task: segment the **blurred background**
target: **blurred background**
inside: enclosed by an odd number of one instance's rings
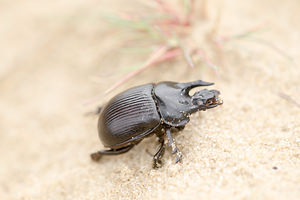
[[[211,0],[154,0],[150,1],[134,0],[123,1],[119,0],[54,0],[50,1],[40,0],[1,0],[0,5],[0,174],[0,199],[202,199],[300,199],[300,86],[300,11],[300,2],[296,0],[281,1],[277,0],[227,1]],[[174,159],[168,148],[163,159],[164,166],[156,171],[152,169],[152,158],[146,151],[154,153],[158,145],[155,137],[147,138],[128,153],[114,157],[105,157],[97,164],[90,160],[89,154],[103,147],[97,136],[97,116],[85,115],[124,89],[148,82],[171,81],[185,82],[199,79],[216,83],[212,87],[220,90],[224,103],[221,107],[193,115],[190,122],[183,131],[175,136],[178,146],[184,154],[183,162],[175,165]]]

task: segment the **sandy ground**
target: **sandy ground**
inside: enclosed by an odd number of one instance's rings
[[[273,43],[293,59],[287,57],[266,45],[244,40],[233,43],[225,47],[222,57],[215,60],[219,67],[217,76],[210,68],[197,66],[194,70],[190,70],[183,61],[168,63],[146,71],[107,96],[102,95],[97,102],[85,106],[81,104],[88,99],[101,93],[118,79],[121,75],[108,75],[127,65],[134,63],[138,56],[118,53],[114,51],[117,40],[105,27],[99,14],[104,11],[111,11],[122,7],[122,1],[108,1],[62,0],[47,1],[29,0],[5,0],[0,2],[0,126],[0,199],[73,199],[264,199],[300,199],[300,108],[293,101],[280,97],[279,93],[284,93],[300,103],[299,97],[300,91],[300,4],[298,0],[285,1],[273,0],[238,1],[232,0],[222,3],[218,1],[209,1],[209,16],[216,16],[216,10],[220,9],[222,18],[219,29],[226,34],[238,33],[251,27],[267,22],[269,29],[260,36]],[[214,87],[220,90],[225,103],[222,107],[193,115],[191,121],[183,132],[176,135],[176,140],[184,155],[183,163],[174,165],[174,158],[167,149],[163,168],[156,170],[151,169],[152,159],[145,149],[154,153],[157,146],[155,137],[146,139],[129,153],[115,157],[105,157],[98,163],[91,162],[88,154],[101,148],[96,129],[97,117],[85,117],[84,113],[107,101],[110,97],[123,89],[139,84],[164,80],[188,81],[201,79],[217,83]],[[190,36],[202,46],[200,35],[201,23]],[[129,0],[126,7],[133,7]]]

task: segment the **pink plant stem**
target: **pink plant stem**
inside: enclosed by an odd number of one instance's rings
[[[176,24],[180,24],[180,18],[176,11],[167,4],[161,0],[156,0],[156,3],[159,4],[163,11],[169,14],[173,17],[174,17],[173,23],[174,22]]]
[[[136,17],[131,14],[131,15],[127,13],[123,12],[120,12],[118,13],[120,18],[131,21],[133,21],[137,20],[137,17]]]
[[[228,35],[226,36],[223,35],[219,36],[219,44],[220,42],[222,46],[225,42],[226,42],[231,40],[242,35],[249,34],[256,32],[260,30],[265,27],[266,27],[266,23],[262,23],[262,24],[257,25],[251,28],[250,28],[247,30],[238,34],[236,34],[229,36]]]
[[[199,48],[199,49],[196,50],[196,53],[198,53],[202,59],[206,64],[210,66],[214,66],[210,60],[207,56],[205,52],[204,50],[203,52],[203,50]]]
[[[151,63],[147,65],[149,66],[148,67],[164,62],[168,60],[170,60],[179,56],[182,55],[182,50],[178,48],[175,49],[169,50],[168,50],[160,57],[159,57]],[[118,82],[118,86],[117,83],[108,90],[105,92],[107,93],[111,91],[115,88],[122,84],[122,83],[126,81],[132,77],[136,75],[146,68],[146,67],[141,70],[139,69],[135,71],[139,71],[134,73],[133,72],[125,76],[122,80]],[[98,99],[102,95],[97,95],[97,96],[91,99],[90,99],[83,103],[84,105],[92,103]]]
[[[170,60],[179,56],[182,55],[182,50],[178,48],[175,49],[167,51],[162,57],[161,57],[151,64],[155,65],[153,64],[158,64],[164,62],[168,60]]]
[[[143,65],[139,68],[135,70],[128,74],[105,91],[105,95],[106,94],[110,92],[117,87],[134,76],[140,73],[144,70],[152,65],[153,65],[153,63],[157,62],[157,58],[158,59],[163,55],[165,54],[168,49],[168,47],[166,46],[161,46],[160,48],[155,51]]]

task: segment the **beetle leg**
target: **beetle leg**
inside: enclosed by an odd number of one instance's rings
[[[118,149],[102,150],[96,152],[91,154],[91,156],[90,154],[92,160],[97,161],[104,155],[117,155],[122,154],[127,152],[131,149],[133,148],[134,144],[131,144],[131,145],[123,147]]]
[[[168,144],[172,149],[172,154],[175,154],[176,152],[176,159],[175,163],[179,163],[177,162],[181,161],[182,157],[182,153],[179,151],[173,138],[171,134],[171,129],[169,128],[166,129],[166,133],[168,140]]]
[[[93,115],[99,115],[103,107],[102,106],[100,107],[96,107],[98,108],[93,111],[90,111],[85,113],[86,116]]]
[[[99,106],[95,112],[95,115],[101,114],[100,113],[103,107],[101,105],[100,108]]]
[[[153,168],[158,168],[162,166],[162,164],[161,159],[164,154],[165,150],[165,145],[163,137],[161,137],[160,136],[159,141],[161,145],[159,149],[155,155],[153,157]]]

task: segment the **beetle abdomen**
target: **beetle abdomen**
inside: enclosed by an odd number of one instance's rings
[[[101,112],[98,123],[98,128],[99,136],[104,146],[111,148],[121,146],[135,140],[137,137],[142,138],[153,131],[160,123],[160,117],[157,111],[156,105],[152,96],[153,84],[144,85],[129,89],[123,92],[116,96],[108,102]]]

